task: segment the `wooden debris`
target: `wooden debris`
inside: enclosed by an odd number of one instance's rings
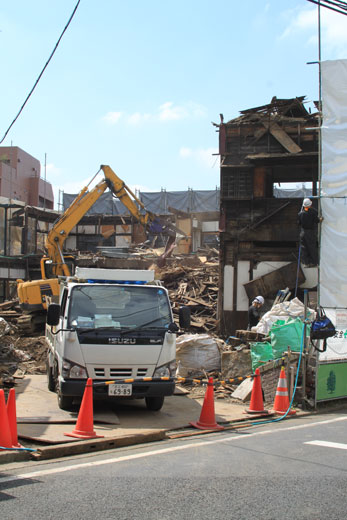
[[[236,337],[241,339],[245,341],[256,341],[254,342],[260,341],[264,341],[265,335],[265,334],[247,330],[237,330],[236,333]]]
[[[171,265],[160,270],[157,274],[164,285],[169,291],[170,298],[173,303],[173,312],[178,317],[179,307],[183,305],[189,306],[191,310],[191,323],[193,332],[201,332],[218,333],[217,306],[219,265],[218,261],[210,261],[197,266],[192,267],[179,265]]]

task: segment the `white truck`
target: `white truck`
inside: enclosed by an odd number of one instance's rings
[[[144,398],[148,410],[160,410],[164,401],[164,397],[173,394],[175,385],[174,379],[176,367],[176,333],[180,329],[174,322],[167,290],[158,282],[154,280],[154,271],[146,270],[128,270],[85,268],[77,268],[74,276],[61,281],[60,302],[48,305],[46,332],[46,339],[48,347],[47,365],[48,389],[57,392],[59,408],[68,410],[72,408],[74,399],[82,397],[87,378],[93,378],[93,398],[107,399],[118,398]],[[181,307],[179,317],[181,328],[188,328],[190,324],[190,313],[188,307]],[[131,382],[123,381],[130,379],[135,380]],[[105,381],[113,383],[105,385]]]

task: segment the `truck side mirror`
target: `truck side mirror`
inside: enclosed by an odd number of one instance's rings
[[[55,326],[59,324],[60,314],[60,305],[55,303],[51,303],[48,307],[47,312],[47,318],[46,320],[48,325]]]
[[[191,315],[190,308],[187,306],[181,306],[179,309],[179,322],[180,328],[185,329],[190,327],[191,321]]]
[[[179,328],[175,322],[171,322],[168,327],[168,331],[172,333],[175,333],[179,331]]]

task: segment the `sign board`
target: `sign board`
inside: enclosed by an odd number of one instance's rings
[[[347,397],[347,362],[343,362],[329,363],[319,364],[317,373],[316,396],[316,402]]]
[[[335,360],[347,360],[347,309],[333,309],[325,308],[325,313],[335,326],[336,330],[335,336],[327,339],[327,348],[325,352],[319,354],[319,362],[329,362]],[[322,348],[323,342],[322,341],[319,348]]]

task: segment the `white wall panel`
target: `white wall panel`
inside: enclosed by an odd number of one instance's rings
[[[249,275],[250,261],[238,261],[238,277],[237,300],[237,311],[248,311],[249,305],[249,301],[245,290],[243,284],[249,282]]]
[[[224,268],[224,279],[223,306],[223,310],[226,311],[232,311],[233,309],[233,278],[234,270],[233,266],[227,265]]]

